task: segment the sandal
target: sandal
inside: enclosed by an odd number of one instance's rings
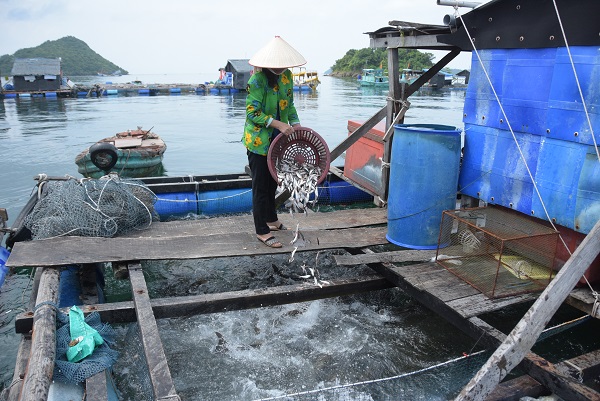
[[[267,246],[273,248],[280,248],[283,246],[275,237],[271,236],[264,240],[258,237],[257,238],[259,241],[263,243]]]
[[[273,226],[269,225],[268,228],[269,226],[270,231],[281,231],[288,230],[288,228],[281,223],[280,222],[279,226]]]

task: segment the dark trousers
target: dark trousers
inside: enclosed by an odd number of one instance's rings
[[[267,156],[260,155],[247,151],[248,159],[252,177],[252,192],[253,214],[256,234],[263,235],[271,232],[266,222],[274,222],[278,220],[276,209],[275,198],[277,183],[272,177],[269,171],[267,161]]]

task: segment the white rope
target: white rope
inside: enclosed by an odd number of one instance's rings
[[[252,191],[250,188],[249,190],[236,194],[225,196],[220,198],[202,199],[197,200],[185,199],[181,200],[173,199],[169,199],[157,197],[157,200],[167,202],[173,202],[178,203],[176,202],[187,203],[197,203],[222,200],[236,197],[244,195]]]
[[[497,93],[487,71],[473,40],[469,32],[466,24],[456,6],[455,7],[455,16],[461,19],[464,28],[473,49],[484,73],[509,129],[522,160],[524,164],[548,221],[554,230],[558,232],[556,227],[550,216],[532,173],[514,132]],[[595,305],[600,302],[598,293],[596,293],[584,274],[583,277],[595,298]],[[559,232],[559,237],[562,243],[569,255],[573,255],[561,234]],[[576,79],[579,87],[579,83],[572,59],[571,61]],[[565,44],[568,50],[567,40],[565,36]],[[581,96],[583,101],[583,96],[579,88]],[[596,146],[596,150],[598,153],[598,149]]]
[[[569,56],[570,63],[573,70],[574,77],[576,81],[577,86],[582,103],[591,134],[594,146],[599,163],[600,161],[600,153],[595,137],[588,110],[575,67],[570,48],[568,44],[567,39],[559,12],[556,4],[556,0],[553,0],[553,3],[561,30],[566,49]]]
[[[487,350],[483,350],[472,354],[459,357],[434,365],[418,370],[394,376],[390,377],[359,382],[348,384],[333,386],[325,388],[289,394],[267,398],[262,398],[256,401],[267,401],[280,399],[297,396],[320,393],[333,390],[340,389],[362,385],[383,382],[407,377],[421,373],[456,362],[461,360],[487,352]]]

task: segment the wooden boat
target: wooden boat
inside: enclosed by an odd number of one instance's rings
[[[383,69],[378,68],[376,69],[363,69],[363,72],[358,81],[363,86],[370,86],[385,87],[389,86],[389,80],[388,76]]]
[[[292,70],[292,75],[294,83],[293,91],[298,91],[315,91],[320,83],[317,71],[312,70],[308,70],[304,67],[293,67]]]
[[[98,178],[111,172],[116,173],[123,177],[146,177],[161,173],[163,156],[166,149],[166,144],[158,135],[148,130],[144,130],[139,127],[134,130],[129,130],[101,140],[79,154],[75,159],[79,173],[86,177],[93,178]]]

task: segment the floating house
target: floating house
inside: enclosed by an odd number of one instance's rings
[[[60,90],[62,81],[61,58],[16,58],[12,70],[14,90],[18,92],[55,91]]]
[[[251,75],[252,75],[253,67],[248,63],[249,59],[229,59],[225,67],[226,77],[227,73],[231,73],[232,80],[230,84],[234,89],[241,90],[245,90],[248,81]]]

